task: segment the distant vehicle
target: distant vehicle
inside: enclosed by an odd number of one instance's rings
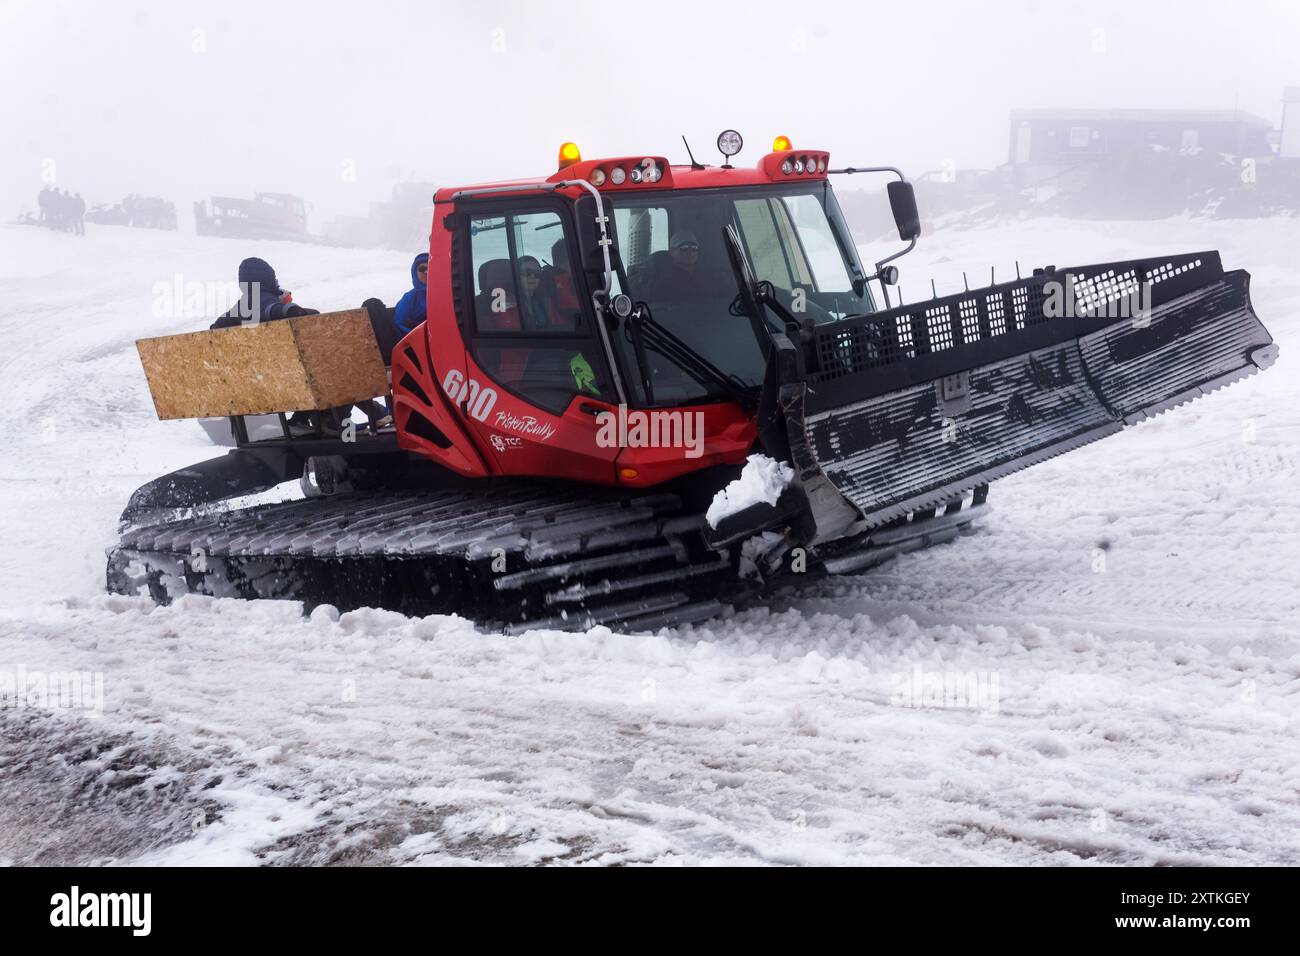
[[[308,241],[306,203],[302,198],[285,193],[256,193],[252,200],[227,197],[211,197],[210,204],[201,200],[195,203],[196,234],[251,239],[282,239]]]
[[[85,221],[102,225],[113,225],[126,226],[130,224],[130,218],[126,211],[121,203],[95,203],[85,215]]]
[[[129,225],[136,227],[160,229],[174,231],[178,229],[176,204],[158,197],[129,195],[122,205],[129,218]]]
[[[118,203],[96,203],[85,216],[86,221],[102,225],[130,226],[174,231],[178,229],[176,204],[159,197],[131,195]]]

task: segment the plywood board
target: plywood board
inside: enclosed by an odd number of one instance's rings
[[[269,413],[331,408],[382,395],[387,391],[386,373],[366,310],[358,309],[244,326],[139,340],[136,344],[160,420]]]

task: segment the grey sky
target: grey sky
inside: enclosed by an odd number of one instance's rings
[[[901,164],[910,174],[937,168],[948,157],[960,166],[990,167],[1006,160],[1008,110],[1044,106],[1243,108],[1278,122],[1283,85],[1300,85],[1300,0],[1093,2],[758,3],[649,3],[369,2],[18,2],[0,0],[0,131],[0,216],[7,219],[34,203],[44,160],[54,160],[58,182],[96,202],[133,192],[164,194],[184,210],[199,196],[280,190],[300,193],[314,203],[313,229],[335,213],[364,213],[370,200],[387,198],[393,180],[425,177],[446,185],[551,172],[559,143],[573,138],[588,156],[660,153],[684,161],[679,135],[686,133],[700,159],[714,161],[716,132],[734,126],[747,140],[739,161],[752,164],[781,132],[800,144],[828,148],[838,162]]]

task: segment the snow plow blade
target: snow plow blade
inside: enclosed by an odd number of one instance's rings
[[[1278,350],[1249,303],[1249,275],[1245,271],[1223,272],[1217,251],[1057,270],[1050,267],[1022,280],[813,327],[802,332],[803,350],[775,336],[779,409],[790,457],[805,489],[833,486],[858,512],[851,524],[840,513],[818,518],[817,537],[880,526],[916,511],[952,503],[979,486],[1107,435],[1272,365]]]

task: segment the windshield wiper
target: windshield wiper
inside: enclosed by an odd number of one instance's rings
[[[735,376],[723,372],[653,318],[647,305],[639,303],[628,321],[648,403],[653,401],[653,388],[645,352],[647,347],[671,361],[702,386],[716,385],[725,393],[743,403],[752,402],[758,391],[757,387],[749,386]]]
[[[628,327],[631,333],[634,351],[642,383],[643,390],[647,404],[654,405],[654,394],[653,383],[645,350],[641,310],[637,308],[628,319]]]

